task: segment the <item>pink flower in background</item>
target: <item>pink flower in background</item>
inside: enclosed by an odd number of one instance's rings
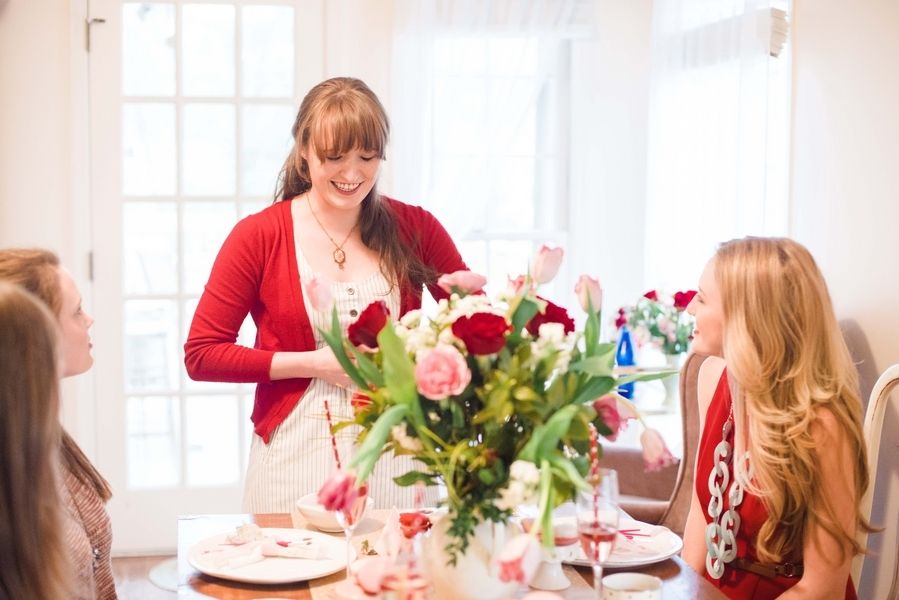
[[[454,292],[466,294],[470,294],[480,291],[487,282],[486,278],[479,274],[469,271],[457,271],[453,273],[441,275],[436,284],[442,289],[450,294]]]
[[[415,375],[417,390],[424,396],[432,400],[440,400],[463,392],[471,380],[471,372],[464,357],[455,347],[444,344],[423,352],[419,357],[415,369]]]
[[[585,312],[589,311],[591,305],[593,311],[598,313],[601,309],[603,293],[598,279],[585,275],[581,275],[578,280],[575,287],[575,292],[581,306]]]
[[[507,287],[509,296],[513,296],[518,295],[524,287],[526,282],[526,278],[524,275],[520,275],[515,278],[507,277],[508,282]]]
[[[676,292],[674,295],[674,305],[677,310],[685,310],[692,300],[695,295],[697,294],[697,290],[690,290],[686,291]]]
[[[497,559],[499,570],[500,581],[507,582],[515,581],[521,584],[529,583],[542,559],[542,551],[539,543],[534,536],[523,534],[512,538],[504,547]]]
[[[672,455],[658,431],[647,427],[642,433],[640,437],[640,442],[643,449],[644,465],[646,471],[657,471],[672,465],[677,464],[678,460]]]
[[[537,284],[542,284],[547,283],[555,277],[559,269],[564,253],[563,249],[558,247],[552,248],[544,244],[540,248],[537,252],[533,260],[531,267],[531,276]]]
[[[331,289],[331,282],[326,278],[318,276],[314,276],[306,285],[306,291],[313,309],[320,312],[326,312],[331,310],[334,302],[334,298]]]
[[[647,292],[642,296],[645,298],[652,301],[657,301],[659,300],[657,291],[655,290],[651,290]]]
[[[614,442],[621,431],[626,428],[628,420],[637,418],[632,412],[624,408],[618,401],[617,397],[613,395],[607,395],[598,399],[593,402],[593,407],[602,421],[612,430],[612,434],[604,436],[609,440]]]
[[[339,511],[348,510],[353,504],[359,496],[359,491],[356,487],[356,481],[355,474],[349,471],[340,470],[336,472],[323,484],[318,493],[318,503],[322,505],[327,511]]]

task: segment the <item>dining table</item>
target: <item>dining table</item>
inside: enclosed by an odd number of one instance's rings
[[[346,578],[344,570],[314,580],[274,585],[244,583],[213,577],[200,572],[191,565],[188,557],[191,547],[209,537],[233,531],[240,525],[254,523],[263,528],[285,528],[310,529],[300,513],[184,515],[178,519],[178,597],[191,599],[212,598],[227,600],[272,599],[339,600],[335,587]],[[726,598],[718,589],[693,570],[677,555],[656,563],[623,570],[640,572],[658,577],[662,582],[662,599],[685,599],[712,600]],[[566,600],[588,600],[592,598],[593,577],[591,568],[566,564],[562,567],[572,586],[557,593]],[[371,544],[377,537],[389,512],[385,510],[373,510],[357,526],[352,539],[353,548],[357,551],[365,539]],[[521,598],[531,590],[523,585],[513,597]],[[621,570],[605,569],[604,573],[613,573]],[[343,539],[343,533],[332,534]]]

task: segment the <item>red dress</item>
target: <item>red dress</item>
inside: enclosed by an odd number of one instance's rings
[[[707,411],[703,433],[698,450],[698,460],[694,485],[706,522],[712,522],[707,510],[711,495],[708,488],[708,480],[713,467],[715,449],[722,437],[722,429],[729,416],[732,402],[726,371],[722,375]],[[776,577],[770,578],[726,565],[722,577],[716,581],[705,571],[703,576],[731,599],[767,600],[775,598],[797,583],[799,578]],[[737,510],[741,519],[741,525],[737,533],[737,557],[756,561],[755,543],[756,537],[767,516],[767,510],[760,498],[745,492],[744,497]],[[850,577],[846,583],[845,600],[856,600],[857,596]],[[727,490],[724,490],[722,514],[729,506]],[[730,471],[730,481],[733,482],[733,459],[728,466]]]

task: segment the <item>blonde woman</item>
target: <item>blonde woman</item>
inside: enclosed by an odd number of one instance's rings
[[[63,520],[58,482],[60,437],[58,387],[58,333],[53,317],[40,301],[16,285],[0,282],[0,429],[0,568],[0,599],[38,598],[50,600],[63,600],[71,597],[69,564],[62,527]]]
[[[856,530],[869,527],[858,507],[868,483],[856,373],[836,321],[823,277],[807,249],[790,239],[748,238],[724,243],[702,272],[698,293],[687,309],[696,319],[692,351],[719,357],[705,361],[698,380],[702,435],[698,452],[693,500],[685,531],[683,558],[731,598],[857,598],[849,573],[852,557],[863,550],[854,540]]]
[[[110,520],[105,505],[111,496],[109,485],[87,458],[72,437],[62,430],[62,500],[64,511],[64,528],[70,557],[75,569],[75,590],[69,598],[93,598],[111,600],[117,597],[112,570],[110,553],[112,536]],[[55,316],[61,335],[62,377],[74,376],[86,372],[93,364],[89,329],[94,321],[81,307],[81,297],[72,276],[61,266],[55,254],[43,249],[0,249],[0,280],[18,284],[42,300]]]

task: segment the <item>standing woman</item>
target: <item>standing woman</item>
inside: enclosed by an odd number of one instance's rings
[[[111,498],[111,489],[106,481],[87,458],[70,435],[62,430],[62,470],[66,544],[75,569],[77,591],[70,597],[79,598],[116,599],[116,593],[110,555],[112,536],[110,520],[104,504]],[[15,283],[32,293],[46,304],[55,315],[61,332],[63,377],[73,376],[86,372],[93,364],[89,329],[94,321],[82,308],[80,294],[70,274],[60,266],[57,256],[50,251],[38,249],[0,249],[0,280]]]
[[[54,319],[41,302],[18,286],[0,281],[0,431],[0,599],[38,598],[50,600],[66,600],[72,596],[69,561],[64,544],[62,506],[58,483],[61,433],[59,418],[58,380],[59,375],[58,332]]]
[[[283,168],[275,204],[239,222],[221,248],[197,308],[185,347],[185,362],[189,376],[197,380],[257,383],[252,419],[255,427],[246,480],[243,509],[252,512],[288,512],[300,496],[316,491],[336,467],[329,439],[327,413],[333,421],[351,419],[351,383],[318,331],[330,327],[330,312],[314,310],[309,289],[328,284],[344,330],[371,301],[383,300],[394,318],[420,306],[423,284],[437,300],[447,295],[435,285],[437,276],[467,268],[447,232],[429,212],[379,194],[375,188],[381,164],[386,157],[389,128],[387,115],[374,93],[358,79],[336,78],[319,83],[304,98],[292,129],[294,144]],[[380,506],[412,506],[414,489],[396,487],[391,478],[412,468],[409,456],[380,462],[370,481],[369,494]],[[258,327],[253,349],[236,344],[239,327],[249,313]],[[344,460],[351,447],[351,432],[345,428],[337,437]]]
[[[801,598],[857,598],[849,573],[853,556],[864,551],[855,540],[856,530],[870,529],[858,505],[869,484],[855,369],[839,329],[825,283],[809,251],[790,239],[748,238],[724,243],[702,272],[698,293],[687,309],[696,319],[692,351],[715,356],[703,363],[698,380],[702,435],[698,451],[693,499],[685,530],[683,558],[732,599]]]

